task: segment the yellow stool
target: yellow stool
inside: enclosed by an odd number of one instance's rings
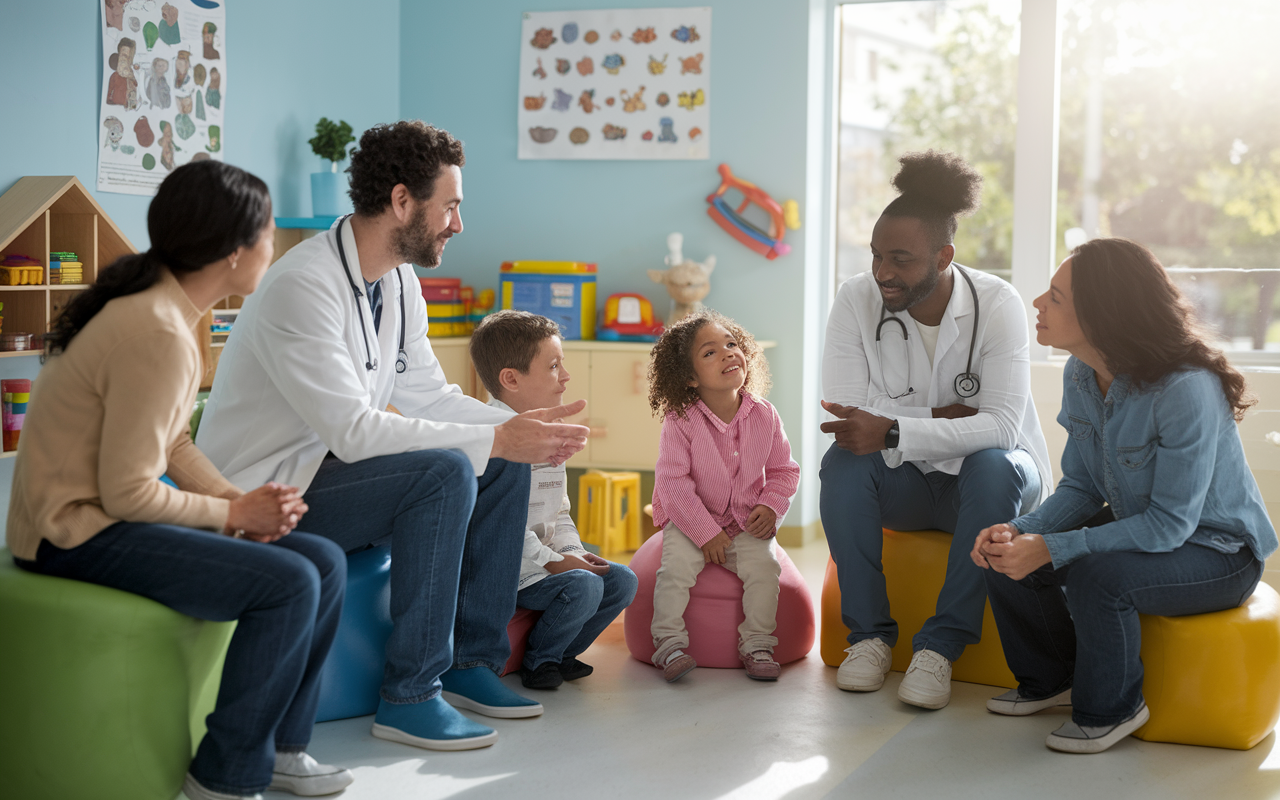
[[[579,479],[578,522],[579,535],[582,541],[599,547],[602,556],[638,549],[641,543],[640,524],[641,505],[640,498],[640,474],[636,472],[607,472],[590,470]]]
[[[892,650],[894,671],[906,671],[912,656],[912,637],[935,612],[938,595],[942,588],[952,536],[939,531],[900,532],[884,529],[882,560],[891,612],[900,629],[899,641]],[[953,680],[1009,688],[1016,687],[1016,680],[1007,666],[989,603],[984,612],[982,640],[977,644],[968,646],[953,666]],[[843,623],[840,608],[840,593],[835,563],[829,560],[824,581],[821,605],[821,657],[826,664],[837,667],[843,663],[849,630]]]
[[[1280,595],[1270,586],[1262,582],[1240,608],[1184,617],[1141,616],[1141,656],[1145,671],[1143,691],[1151,719],[1133,735],[1144,740],[1245,750],[1253,747],[1270,733],[1280,718]]]

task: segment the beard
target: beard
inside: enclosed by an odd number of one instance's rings
[[[392,237],[392,246],[396,255],[402,262],[430,269],[440,266],[442,256],[442,248],[437,241],[438,237],[430,229],[426,221],[426,209],[420,204],[409,221],[395,230]]]
[[[929,296],[936,287],[940,278],[940,272],[931,269],[921,281],[912,287],[900,281],[896,281],[886,284],[890,287],[907,289],[906,294],[893,302],[883,300],[886,310],[892,313],[902,312],[914,306]]]

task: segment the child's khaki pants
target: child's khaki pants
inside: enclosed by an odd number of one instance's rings
[[[743,607],[745,618],[738,628],[740,653],[746,654],[759,650],[772,651],[778,640],[772,635],[776,626],[780,570],[774,538],[760,540],[743,531],[735,536],[726,550],[725,568],[738,575],[744,584]],[[664,530],[661,568],[657,570],[651,631],[656,649],[652,661],[661,668],[671,653],[688,647],[689,639],[683,616],[689,601],[689,592],[706,564],[701,548],[673,524],[668,524]]]

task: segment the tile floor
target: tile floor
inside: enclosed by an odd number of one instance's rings
[[[878,694],[849,694],[835,689],[835,670],[824,665],[816,652],[786,667],[777,684],[750,682],[740,670],[698,669],[677,684],[667,686],[653,668],[629,658],[619,621],[583,657],[597,668],[593,676],[538,695],[548,710],[534,720],[482,720],[500,730],[499,743],[488,749],[456,753],[431,752],[371,738],[369,717],[318,724],[310,751],[321,761],[349,766],[358,778],[341,800],[556,798],[798,799],[827,797],[940,798],[1241,798],[1280,798],[1280,752],[1273,735],[1248,752],[1148,743],[1130,738],[1100,756],[1072,756],[1054,753],[1043,746],[1044,737],[1061,723],[1065,710],[1016,720],[986,713],[985,699],[1001,690],[956,682],[950,706],[934,713],[907,706],[895,699],[901,673],[893,673]],[[827,554],[822,542],[789,551],[818,598]],[[268,792],[272,800],[293,796]]]

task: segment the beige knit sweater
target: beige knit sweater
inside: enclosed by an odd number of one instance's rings
[[[49,359],[35,382],[19,443],[6,532],[8,546],[16,557],[34,560],[41,538],[63,549],[76,547],[117,521],[170,524],[222,532],[228,518],[229,500],[243,493],[225,479],[188,438],[189,419],[203,371],[194,327],[206,311],[195,307],[167,268],[156,285],[142,292],[111,300],[77,335],[65,352]],[[175,489],[157,480],[167,473],[182,490]]]

